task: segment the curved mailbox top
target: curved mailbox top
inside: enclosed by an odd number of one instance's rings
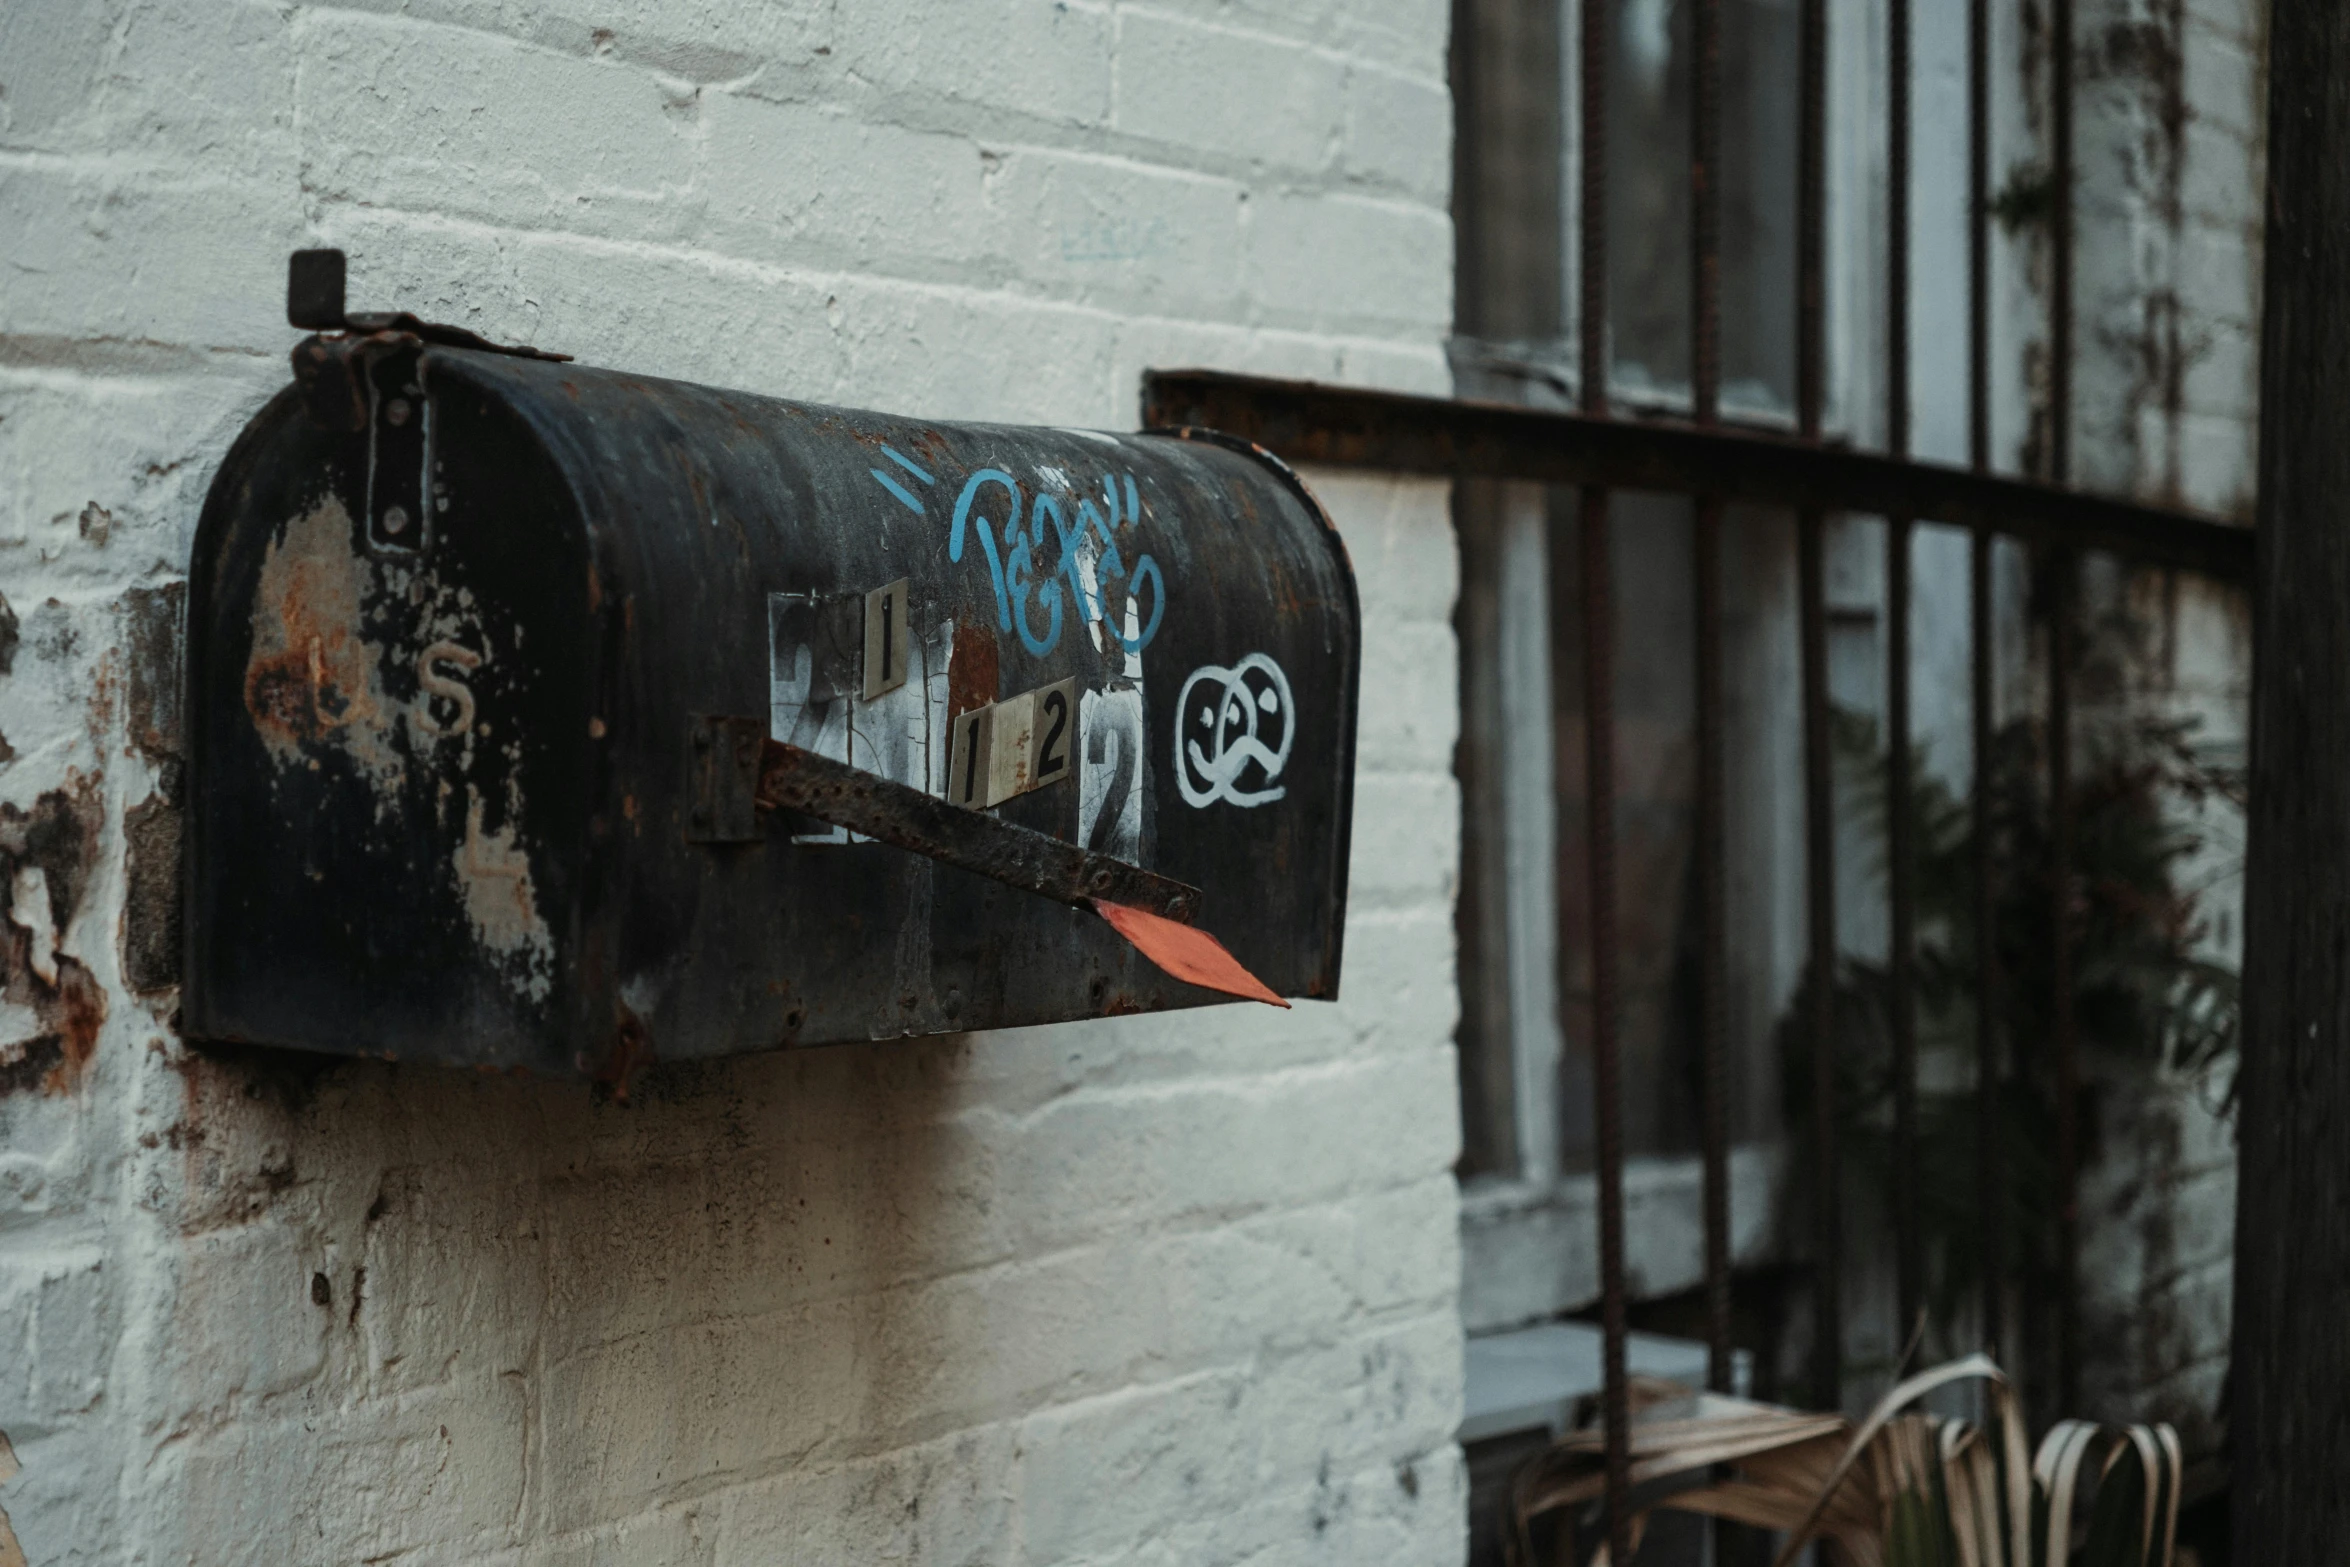
[[[1148,964],[1093,914],[753,799],[761,741],[779,740],[1197,889],[1195,920],[1281,995],[1333,997],[1339,982],[1360,631],[1352,576],[1336,534],[1294,476],[1268,455],[1217,438],[923,423],[427,342],[389,331],[329,343],[341,358],[256,416],[211,488],[192,566],[189,635],[190,826],[185,1024],[191,1035],[351,1053],[621,1075],[643,1060],[1049,1021],[1216,1001]]]

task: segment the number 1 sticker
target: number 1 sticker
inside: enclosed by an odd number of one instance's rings
[[[964,712],[953,721],[946,797],[953,804],[975,809],[985,808],[990,802],[988,796],[990,779],[988,745],[994,708],[990,705]]]
[[[1072,776],[1077,730],[1077,692],[1074,678],[963,713],[953,720],[946,797],[951,803],[975,809],[986,808]]]

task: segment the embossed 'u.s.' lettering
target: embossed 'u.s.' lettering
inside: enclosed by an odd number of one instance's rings
[[[439,735],[461,736],[471,731],[476,713],[475,698],[461,677],[444,674],[436,666],[445,664],[469,672],[482,665],[482,655],[456,642],[444,640],[429,645],[417,660],[416,677],[424,698],[417,705],[418,720],[426,730]],[[434,698],[454,704],[457,714],[454,722],[443,726],[433,713]]]

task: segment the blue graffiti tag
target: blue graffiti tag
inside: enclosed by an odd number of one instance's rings
[[[1067,535],[1060,504],[1049,495],[1038,495],[1031,507],[1030,533],[1013,542],[1006,562],[1007,585],[1018,593],[1019,607],[1014,628],[1028,651],[1039,656],[1049,653],[1058,643],[1062,619],[1061,599],[1058,581],[1038,578],[1034,570],[1033,545],[1042,543],[1045,517],[1051,515],[1057,540],[1065,540]],[[1028,618],[1031,597],[1039,593],[1049,607],[1050,615],[1047,629],[1041,636],[1032,630]]]
[[[1003,524],[1006,538],[1017,536],[1024,499],[1015,481],[1005,471],[989,468],[972,474],[962,489],[955,508],[949,544],[949,561],[960,562],[963,556],[967,526],[974,504],[984,486],[992,482],[1001,486],[1010,497],[1011,512]],[[976,531],[988,564],[997,602],[999,630],[1011,630],[1011,611],[1003,568],[989,519],[983,516]]]
[[[1154,557],[1143,553],[1129,572],[1115,540],[1119,528],[1140,523],[1139,491],[1132,475],[1123,475],[1123,507],[1118,475],[1104,476],[1100,506],[1090,496],[1076,502],[1074,522],[1060,499],[1042,493],[1026,504],[1017,482],[1004,469],[987,468],[970,475],[956,503],[949,541],[949,561],[962,561],[967,534],[975,531],[988,564],[1000,630],[1015,632],[1028,652],[1042,657],[1056,648],[1064,622],[1061,578],[1066,578],[1074,614],[1087,623],[1106,623],[1123,650],[1138,654],[1155,636],[1165,615],[1165,578]],[[1127,596],[1138,604],[1147,596],[1150,606],[1147,620],[1130,637],[1106,590],[1113,581],[1122,582]],[[974,511],[986,486],[999,485],[1009,497],[1010,510],[999,522]],[[1079,551],[1089,529],[1100,538],[1099,583],[1087,581]],[[1052,568],[1039,572],[1038,555],[1049,542],[1058,554]],[[1045,619],[1041,633],[1033,622],[1037,612]]]

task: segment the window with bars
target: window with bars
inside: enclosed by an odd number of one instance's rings
[[[1731,1259],[1782,1266],[1808,1294],[1783,1395],[1835,1403],[1888,1374],[1928,1288],[1919,1107],[1972,1100],[1989,1128],[1987,1084],[2047,1083],[2055,1109],[2046,1155],[2063,1217],[2042,1256],[1990,1156],[1961,1200],[1990,1289],[1953,1330],[1996,1341],[2003,1311],[2034,1316],[2009,1348],[2061,1405],[2082,1392],[2082,1312],[2116,1309],[2106,1280],[2081,1284],[2075,1200],[2094,1139],[2076,1014],[2093,919],[2077,793],[2131,724],[2197,725],[2206,762],[2241,745],[2246,535],[2210,514],[2248,513],[2258,97],[2223,74],[2258,51],[2257,18],[2233,5],[1792,0],[1456,0],[1457,381],[1462,395],[1557,415],[1430,442],[1459,479],[1463,836],[1460,936],[1465,1318],[1472,1334],[1600,1305],[1613,1341],[1628,1300],[1703,1289],[1707,1310],[1674,1318],[1722,1342]],[[1997,937],[1936,983],[1986,997],[1966,1035],[1919,1038],[1919,936],[1944,967],[2030,887],[2049,905],[2042,946],[1998,972]],[[1889,1188],[1857,1206],[1840,1182],[1838,1074],[1883,1075]],[[1906,801],[1975,812],[1973,885],[1918,889],[1921,829]],[[2028,846],[1991,830],[1993,768],[2028,744],[2046,830]],[[1883,1059],[1854,1060],[1850,966],[1867,971]],[[2209,853],[2204,951],[2225,958],[2234,889]]]
[[[2192,1450],[2217,1451],[2231,1163],[2173,1157],[2180,1141],[2225,1139],[2191,1083],[2083,1056],[2113,1041],[2107,921],[2133,884],[2098,879],[2113,853],[2108,739],[2145,719],[2201,723],[2201,758],[2241,756],[2250,503],[2260,172],[2257,9],[2221,1],[1976,0],[1931,8],[1878,0],[1456,0],[1457,399],[1419,398],[1201,372],[1154,373],[1145,417],[1246,434],[1297,461],[1453,477],[1461,544],[1463,1316],[1472,1335],[1599,1307],[1611,1449],[1623,1453],[1626,1325],[1635,1295],[1707,1343],[1708,1378],[1729,1379],[1732,1259],[1778,1279],[1777,1317],[1753,1341],[1762,1391],[1826,1407],[1864,1399],[1891,1372],[1933,1283],[1945,1311],[1929,1350],[1995,1345],[2051,1411],[2180,1419]],[[2154,988],[2233,943],[2226,854],[2166,851],[2164,877],[2200,878],[2208,917],[2163,931]],[[2192,803],[2141,789],[2137,827],[2161,836]],[[1854,1146],[1873,1150],[1886,1187],[1857,1200],[1844,1181]],[[2096,1199],[2100,1268],[2082,1271],[2084,1193]],[[1839,1097],[1855,1074],[1874,1085],[1859,1124]],[[1945,1158],[1929,1194],[1919,1160],[1930,1140]]]

